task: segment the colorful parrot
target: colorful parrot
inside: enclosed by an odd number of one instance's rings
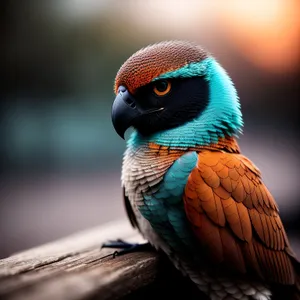
[[[263,182],[259,169],[247,158],[241,154],[236,138],[242,129],[243,123],[239,99],[235,88],[228,74],[212,56],[198,45],[184,41],[167,41],[148,46],[133,54],[121,67],[116,76],[114,89],[116,96],[112,108],[112,122],[117,133],[123,138],[126,130],[130,127],[135,128],[128,140],[122,167],[122,182],[126,210],[132,223],[152,246],[165,252],[175,266],[186,275],[212,300],[231,299],[247,299],[266,300],[271,299],[276,290],[283,292],[285,299],[300,299],[300,265],[291,247],[279,214],[278,205]]]

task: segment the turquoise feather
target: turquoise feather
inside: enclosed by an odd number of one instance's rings
[[[133,131],[127,145],[139,145],[145,143],[152,142],[160,145],[172,147],[194,147],[198,145],[207,145],[217,143],[219,138],[224,138],[225,135],[230,136],[235,136],[242,131],[243,121],[238,96],[235,88],[230,78],[224,69],[214,58],[211,57],[199,62],[188,64],[177,70],[165,73],[154,79],[154,81],[161,79],[172,78],[185,78],[197,76],[203,76],[208,81],[209,87],[209,102],[207,108],[195,119],[178,127],[164,131],[159,132],[154,134],[149,137],[144,137],[136,131]]]
[[[163,180],[160,184],[157,192],[153,194],[144,195],[144,204],[138,207],[142,215],[148,220],[155,231],[171,246],[177,249],[185,249],[187,245],[192,249],[193,238],[191,234],[183,205],[182,197],[184,192],[184,189],[191,171],[195,168],[197,161],[197,156],[196,152],[188,152],[175,161],[165,175]]]

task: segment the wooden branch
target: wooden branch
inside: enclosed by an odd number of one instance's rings
[[[32,249],[14,255],[5,259],[0,260],[0,299],[11,300],[75,300],[98,299],[104,300],[119,299],[127,295],[133,299],[137,291],[144,294],[142,298],[157,293],[161,293],[161,289],[166,288],[177,296],[187,288],[192,292],[191,299],[194,294],[200,296],[179,273],[163,257],[153,250],[126,254],[118,257],[113,258],[112,253],[117,249],[100,249],[102,243],[114,239],[121,238],[127,241],[138,242],[143,242],[143,240],[125,219],[90,230]],[[177,285],[177,290],[174,285]]]

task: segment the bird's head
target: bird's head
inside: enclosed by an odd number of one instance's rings
[[[217,143],[219,138],[235,135],[241,130],[243,121],[238,98],[234,85],[226,72],[213,57],[199,46],[193,43],[182,41],[168,41],[159,43],[143,48],[131,56],[121,67],[116,76],[114,89],[116,97],[112,107],[112,121],[117,133],[123,138],[126,130],[132,126],[136,129],[134,135],[135,139],[144,140],[167,146],[187,147]]]

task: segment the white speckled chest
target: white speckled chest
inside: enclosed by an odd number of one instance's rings
[[[142,193],[148,192],[152,193],[156,191],[166,172],[176,159],[180,157],[184,152],[181,150],[170,150],[166,147],[157,147],[145,145],[142,145],[136,148],[128,148],[124,155],[122,171],[122,184],[125,188],[126,194],[133,206],[139,205],[142,200],[143,202]]]

